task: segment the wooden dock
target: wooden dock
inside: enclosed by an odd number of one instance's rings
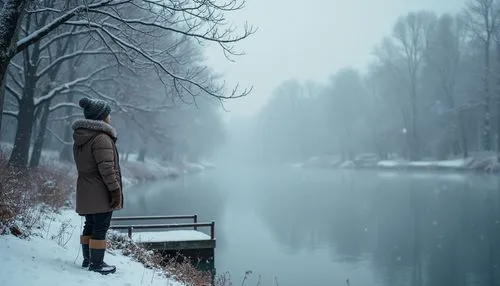
[[[197,259],[214,260],[216,243],[215,234],[215,222],[199,223],[197,214],[193,215],[163,216],[144,216],[116,217],[112,218],[112,223],[109,229],[127,231],[129,237],[136,243],[152,250],[158,251],[164,255],[169,256],[178,256],[179,253],[183,256]],[[193,220],[189,223],[155,223],[153,222],[160,221],[187,220]],[[198,230],[200,228],[206,228],[210,228],[209,235]]]

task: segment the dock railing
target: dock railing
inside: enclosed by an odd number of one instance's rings
[[[173,220],[190,219],[194,222],[190,223],[181,223],[159,224],[137,224],[111,225],[109,229],[123,230],[127,230],[129,238],[132,238],[132,234],[134,229],[169,229],[188,228],[192,228],[197,231],[199,227],[210,227],[210,239],[213,240],[215,239],[215,220],[208,223],[198,223],[198,214],[192,215],[182,215],[160,216],[134,216],[116,217],[112,218],[111,222],[124,221],[133,221],[156,220]]]

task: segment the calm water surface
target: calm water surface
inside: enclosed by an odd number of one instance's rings
[[[166,215],[199,213],[201,221],[216,220],[216,268],[218,273],[229,271],[235,285],[240,285],[245,271],[252,270],[253,274],[245,285],[256,285],[260,274],[263,285],[284,285],[346,285],[346,280],[350,279],[350,285],[428,285],[445,286],[500,285],[500,181],[495,175],[375,172],[371,171],[296,170],[289,168],[244,168],[238,169],[218,169],[178,180],[139,185],[126,190],[125,209],[116,215]]]

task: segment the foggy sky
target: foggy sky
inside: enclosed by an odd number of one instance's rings
[[[362,70],[371,59],[374,46],[380,43],[383,37],[391,34],[392,27],[398,16],[413,11],[424,9],[440,13],[449,12],[454,13],[463,9],[466,0],[306,0],[248,0],[246,8],[232,15],[229,19],[241,27],[245,21],[257,26],[258,32],[237,45],[247,54],[236,58],[236,62],[228,62],[216,44],[209,46],[206,52],[208,64],[223,75],[227,83],[231,87],[238,83],[242,86],[254,85],[254,92],[247,98],[229,101],[224,105],[231,112],[225,115],[231,118],[236,115],[247,116],[256,112],[266,101],[276,86],[286,79],[294,78],[304,81],[311,80],[323,82],[338,69],[349,65]]]

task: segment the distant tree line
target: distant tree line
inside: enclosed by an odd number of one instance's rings
[[[391,35],[384,38],[374,49],[374,60],[368,64],[368,71],[363,73],[353,68],[347,67],[337,71],[328,84],[303,83],[293,80],[282,83],[275,91],[272,99],[259,115],[259,122],[255,131],[260,140],[259,147],[264,157],[274,156],[276,160],[303,160],[312,156],[339,155],[346,159],[351,159],[360,153],[376,153],[383,159],[393,154],[413,160],[419,160],[429,157],[435,158],[468,157],[473,152],[490,152],[500,154],[500,0],[472,0],[467,2],[462,12],[455,15],[447,14],[439,15],[430,11],[419,11],[400,16],[394,24]]]

